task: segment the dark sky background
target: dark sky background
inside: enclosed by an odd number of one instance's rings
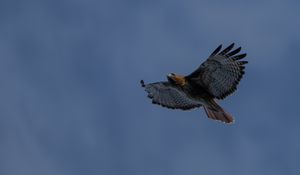
[[[141,1],[127,0],[26,0],[0,1],[0,175],[7,175],[162,175],[197,175],[201,174],[220,175],[298,175],[300,171],[300,143],[299,88],[300,38],[299,1],[288,0],[232,1],[206,0],[201,1],[191,0]],[[219,103],[236,118],[234,125],[227,125],[207,119],[203,109],[198,109],[186,112],[166,109],[152,104],[139,84],[140,79],[150,82],[165,80],[167,74],[171,72],[187,74],[194,70],[220,44],[228,45],[233,42],[244,48],[249,62],[246,69],[246,74],[235,94]]]

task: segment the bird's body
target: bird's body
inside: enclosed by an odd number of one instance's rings
[[[232,51],[234,44],[230,45],[221,52],[221,45],[212,53],[206,61],[199,66],[200,67],[188,76],[184,76],[172,73],[167,76],[168,81],[145,84],[143,80],[141,82],[142,85],[148,93],[148,97],[151,98],[153,103],[169,108],[187,110],[203,106],[208,117],[217,120],[227,123],[233,122],[233,117],[221,108],[214,99],[222,99],[235,91],[238,84],[244,73],[244,65],[248,61],[239,61],[247,55],[245,54],[236,55],[241,49],[240,47]]]
[[[173,75],[169,75],[168,78],[168,82],[179,89],[185,93],[187,97],[192,99],[196,101],[199,101],[202,105],[205,104],[205,100],[202,100],[211,97],[201,85],[198,85],[191,80],[189,79],[191,78],[180,76],[175,74]],[[183,83],[175,83],[177,82],[185,82]],[[171,78],[173,77],[175,80],[175,81]]]

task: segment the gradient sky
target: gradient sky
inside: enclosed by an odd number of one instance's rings
[[[298,175],[300,171],[300,118],[298,110],[299,103],[300,47],[300,2],[291,0],[233,1],[205,0],[128,1],[114,0],[46,0],[42,1],[36,0],[5,0],[0,2],[0,168],[0,175],[169,175],[197,175],[201,174],[220,175]],[[227,125],[207,119],[202,108],[186,112],[166,109],[152,104],[139,84],[140,79],[150,82],[165,80],[168,73],[173,72],[187,74],[193,71],[219,44],[229,45],[234,42],[248,53],[246,73],[235,93],[219,103],[236,118],[235,125]]]

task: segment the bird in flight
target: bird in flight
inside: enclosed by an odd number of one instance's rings
[[[231,123],[234,121],[233,117],[218,104],[216,100],[223,99],[235,91],[244,73],[245,65],[249,62],[241,60],[246,57],[246,53],[238,54],[241,50],[241,46],[233,50],[235,44],[233,43],[221,51],[222,45],[218,46],[211,54],[206,61],[201,64],[194,72],[186,76],[171,73],[167,75],[167,81],[145,84],[142,79],[140,83],[147,93],[153,104],[157,104],[169,108],[174,109],[189,110],[195,108],[203,107],[208,117],[212,119],[227,123]]]

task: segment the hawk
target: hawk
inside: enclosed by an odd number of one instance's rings
[[[189,110],[195,108],[203,107],[208,117],[208,118],[227,123],[232,123],[234,119],[230,114],[225,111],[222,107],[218,105],[217,100],[223,99],[234,92],[236,90],[239,83],[245,72],[244,73],[245,65],[249,62],[241,60],[246,57],[246,53],[239,54],[241,47],[234,49],[234,43],[233,43],[221,51],[222,45],[218,46],[204,62],[192,73],[186,76],[171,73],[167,75],[167,81],[145,84],[143,80],[141,80],[141,86],[145,88],[149,98],[152,99],[152,103],[160,105],[163,107],[174,109]]]

